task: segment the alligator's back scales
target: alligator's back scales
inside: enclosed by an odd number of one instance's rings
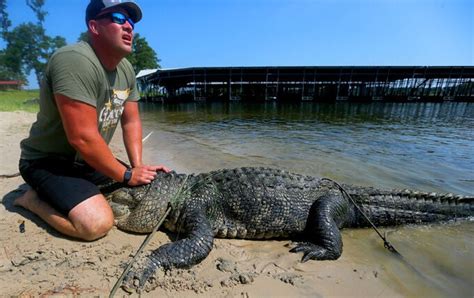
[[[206,257],[212,248],[214,237],[259,239],[301,236],[307,241],[296,246],[292,251],[304,253],[303,260],[316,259],[322,260],[336,259],[342,254],[342,241],[339,228],[368,226],[367,222],[333,182],[275,169],[259,168],[240,168],[231,170],[225,169],[197,175],[170,174],[160,173],[150,185],[132,188],[120,188],[108,196],[119,228],[129,231],[146,233],[151,231],[170,203],[173,210],[164,225],[168,230],[181,232],[182,239],[158,248],[144,260],[144,267],[131,272],[124,283],[125,287],[134,287],[133,278],[139,279],[139,289],[157,268],[188,267],[198,263]],[[344,185],[342,186],[376,225],[395,225],[411,223],[434,222],[474,216],[474,198],[449,194],[424,193],[407,190],[380,190],[375,188]]]

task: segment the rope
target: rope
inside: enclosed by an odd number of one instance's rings
[[[398,255],[401,255],[387,239],[385,234],[385,236],[382,235],[375,225],[363,211],[360,207],[355,201],[352,197],[340,184],[333,180],[328,178],[323,178],[320,180],[325,181],[323,180],[328,181],[336,185],[342,193],[342,194],[348,198],[360,213],[367,221],[376,232],[380,238],[384,241],[384,247],[389,250],[389,251]]]
[[[153,133],[153,131],[151,131],[151,132],[146,135],[148,136],[145,136],[142,140],[143,143],[147,141],[147,140]]]
[[[108,298],[112,298],[115,294],[118,288],[121,284],[126,275],[131,268],[134,263],[145,247],[162,224],[171,211],[171,206],[168,206],[168,207],[164,215],[160,218],[159,222],[155,225],[152,231],[145,239],[126,268],[125,269],[122,274],[117,281],[111,291]]]
[[[172,207],[171,203],[169,203],[166,211],[159,220],[157,224],[153,228],[152,232],[146,237],[142,243],[132,259],[127,266],[117,281],[109,294],[109,298],[112,298],[115,294],[118,288],[121,284],[126,275],[129,271],[134,263],[145,247],[162,224],[171,211]],[[186,183],[188,179],[188,176],[186,176],[179,189],[170,201],[170,202],[177,198],[181,194]],[[144,196],[146,196],[151,188],[151,185],[147,190]]]
[[[434,286],[438,289],[442,291],[443,289],[439,287],[439,285],[429,276],[425,274],[419,270],[406,259],[390,244],[386,238],[386,236],[382,236],[376,227],[372,222],[361,209],[350,195],[343,187],[333,180],[327,178],[323,178],[320,180],[325,180],[334,183],[347,198],[355,205],[358,210],[370,224],[372,227],[382,239],[384,242],[384,247],[394,254],[397,258],[417,275],[422,279]]]

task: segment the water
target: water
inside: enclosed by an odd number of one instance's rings
[[[306,103],[294,105],[280,105],[273,103],[257,105],[234,103],[191,104],[176,105],[149,104],[142,106],[145,132],[153,131],[155,135],[148,140],[146,154],[152,162],[167,162],[177,166],[179,171],[198,172],[224,167],[251,166],[271,166],[318,176],[327,176],[344,182],[385,187],[407,187],[421,190],[451,192],[463,194],[472,194],[474,189],[474,104],[465,103],[363,104],[344,104],[329,105]],[[163,159],[160,148],[171,150],[174,154]]]
[[[233,102],[227,103],[148,104],[141,105],[145,133],[154,132],[144,145],[145,159],[151,163],[162,163],[182,172],[201,172],[224,167],[257,166],[271,166],[311,175],[328,177],[342,182],[385,188],[407,188],[425,191],[450,192],[467,195],[474,195],[474,103],[383,103],[357,104],[345,103],[327,104],[301,103],[292,105],[275,103],[255,104]],[[385,251],[381,252],[378,240],[366,241],[374,236],[370,230],[344,231],[345,247],[353,245],[365,262],[377,262],[386,264],[388,275],[386,282],[397,288],[402,295],[474,296],[474,223],[468,222],[463,224],[396,229],[392,236],[399,250],[403,251],[409,260],[415,261],[416,270],[389,257]]]

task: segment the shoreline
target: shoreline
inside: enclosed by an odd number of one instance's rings
[[[248,297],[263,296],[310,296],[314,297],[335,296],[389,296],[393,297],[414,295],[409,286],[403,284],[403,280],[393,283],[394,278],[391,265],[376,262],[373,257],[367,254],[368,247],[376,247],[376,252],[390,262],[391,258],[372,231],[365,229],[343,231],[344,253],[338,261],[312,261],[300,263],[301,255],[289,253],[291,240],[267,240],[263,241],[216,239],[210,255],[201,263],[188,270],[173,270],[165,276],[159,275],[158,287],[143,296],[154,296],[158,295],[178,297],[201,296],[207,297],[240,296]],[[0,285],[3,295],[11,296],[70,295],[108,295],[127,263],[144,239],[144,235],[130,234],[113,228],[106,237],[93,242],[83,242],[64,237],[53,230],[37,217],[26,210],[12,206],[11,201],[24,190],[24,183],[21,177],[0,178],[1,195],[3,203],[0,207],[0,244]],[[2,134],[0,159],[2,166],[0,174],[10,174],[18,172],[19,142],[27,136],[30,125],[35,119],[35,114],[23,112],[0,112],[0,130]],[[144,251],[149,251],[171,240],[169,235],[159,230]],[[121,134],[118,130],[110,146],[118,158],[127,158],[121,142]],[[191,170],[173,158],[173,151],[168,147],[163,156],[171,162],[165,164],[174,168]],[[19,226],[24,220],[25,232],[20,234]],[[119,289],[117,295],[128,295],[123,290]],[[227,263],[226,270],[218,264]]]

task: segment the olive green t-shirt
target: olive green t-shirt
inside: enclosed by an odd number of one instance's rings
[[[123,105],[125,101],[137,101],[139,97],[134,70],[131,65],[124,57],[113,72],[105,70],[89,43],[81,42],[73,45],[66,46],[55,52],[49,60],[41,86],[40,99],[40,109],[38,113],[36,122],[32,125],[29,136],[21,142],[21,158],[29,160],[53,156],[59,156],[67,158],[76,158],[76,151],[68,142],[58,109],[53,94],[60,94],[95,107],[97,111],[98,130],[108,145],[119,122],[124,108]]]

